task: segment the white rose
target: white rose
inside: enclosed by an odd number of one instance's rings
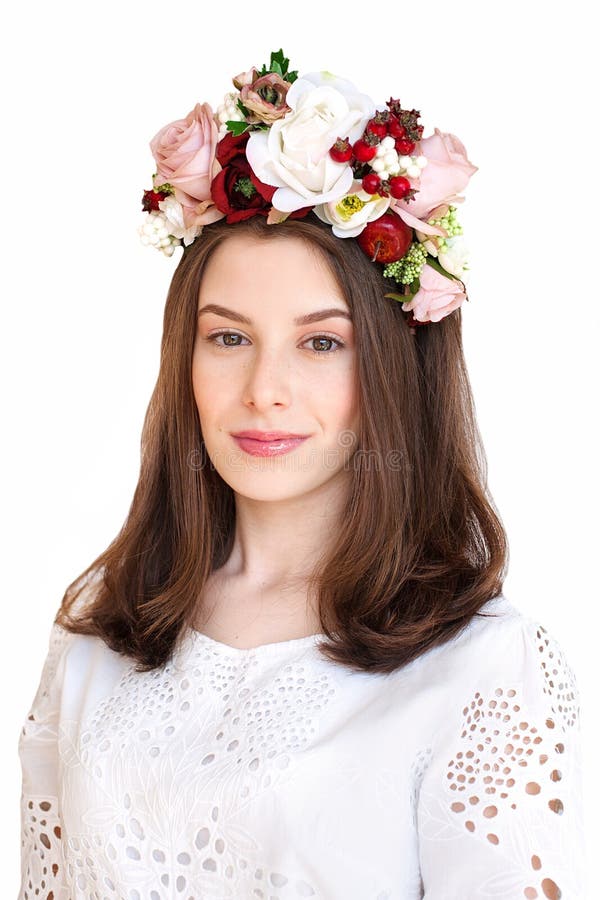
[[[338,200],[316,206],[313,212],[323,221],[332,225],[333,234],[339,238],[355,237],[362,232],[368,222],[378,218],[386,212],[391,202],[391,197],[383,197],[377,194],[370,194],[363,190],[360,181],[355,180],[349,193]]]
[[[292,110],[271,125],[270,129],[251,132],[246,148],[246,156],[253,171],[263,183],[277,187],[272,199],[274,209],[289,213],[305,207],[328,203],[341,198],[348,193],[354,180],[351,165],[334,161],[328,152],[337,139],[347,137],[352,144],[361,137],[368,121],[377,111],[370,97],[359,92],[351,82],[337,77],[328,72],[313,72],[296,79],[288,91],[285,101]]]
[[[173,195],[169,195],[163,200],[159,201],[158,205],[164,216],[168,225],[170,234],[177,238],[182,239],[185,246],[189,246],[202,231],[202,225],[186,228],[184,221],[183,208],[181,204]]]
[[[469,257],[469,250],[462,235],[457,235],[446,239],[447,247],[446,249],[438,253],[438,259],[443,268],[452,275],[462,279],[465,272],[465,265]]]

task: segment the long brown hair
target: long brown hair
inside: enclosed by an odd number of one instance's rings
[[[398,288],[364,253],[354,239],[340,239],[313,214],[270,226],[260,214],[231,226],[223,220],[205,227],[201,237],[185,249],[171,282],[165,307],[159,372],[142,427],[140,475],[126,520],[111,544],[67,587],[55,620],[70,632],[100,636],[112,650],[133,657],[138,672],[149,671],[167,662],[186,628],[198,620],[200,596],[209,574],[224,564],[231,552],[235,526],[234,493],[207,458],[192,388],[191,371],[200,281],[210,255],[222,241],[242,230],[261,239],[299,238],[323,255],[344,294],[354,322],[361,421],[345,510],[331,549],[317,564],[308,588],[320,613],[323,652],[332,660],[359,671],[392,672],[461,632],[484,603],[500,594],[509,559],[506,534],[487,487],[487,463],[478,428],[462,344],[460,308],[436,323],[419,326],[412,333],[400,303],[383,295]]]

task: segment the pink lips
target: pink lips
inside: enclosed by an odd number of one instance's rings
[[[255,430],[247,430],[232,435],[235,441],[241,449],[253,456],[268,457],[287,453],[299,446],[308,436],[293,434],[285,432],[263,432]]]
[[[245,430],[234,434],[234,437],[241,437],[264,441],[271,441],[290,438],[303,438],[307,436],[299,434],[280,431]]]

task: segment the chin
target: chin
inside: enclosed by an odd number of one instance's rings
[[[235,494],[253,501],[274,502],[296,499],[317,490],[331,480],[334,476],[330,474],[322,478],[309,477],[307,473],[297,472],[292,473],[284,471],[276,472],[255,468],[242,476],[238,471],[232,478],[224,478]]]

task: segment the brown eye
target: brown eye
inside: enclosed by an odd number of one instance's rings
[[[316,355],[325,356],[336,352],[344,346],[342,342],[336,338],[326,335],[318,335],[308,339],[307,343],[312,343],[311,351]],[[336,344],[335,349],[331,349],[331,345]]]
[[[217,332],[207,337],[207,341],[215,343],[219,348],[237,347],[242,345],[236,342],[236,338],[242,340],[243,336],[235,332]],[[223,343],[217,342],[217,338],[221,337],[224,338]]]

